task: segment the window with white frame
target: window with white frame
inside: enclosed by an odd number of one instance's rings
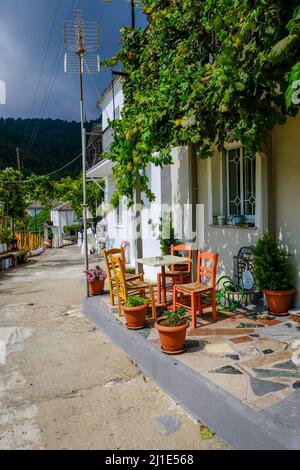
[[[227,210],[227,215],[229,219],[234,216],[241,215],[245,216],[245,222],[255,222],[256,200],[256,157],[254,156],[249,157],[244,153],[244,148],[242,146],[226,150],[226,188]]]

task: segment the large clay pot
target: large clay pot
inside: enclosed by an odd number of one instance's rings
[[[292,287],[291,289],[279,291],[276,291],[265,289],[264,292],[267,301],[268,307],[270,313],[276,316],[284,316],[288,315],[288,311],[291,307],[296,290]]]
[[[104,287],[105,280],[96,279],[93,281],[89,282],[89,290],[91,295],[98,295],[102,294]]]
[[[129,329],[141,329],[145,327],[146,325],[146,316],[148,307],[147,303],[146,305],[144,305],[133,307],[129,307],[123,306],[123,312],[125,316],[126,320],[126,327]]]
[[[185,352],[185,345],[186,331],[190,324],[187,322],[179,326],[166,326],[162,324],[166,319],[162,318],[155,323],[155,327],[159,332],[160,339],[161,343],[161,348],[164,353],[169,354],[179,354]]]

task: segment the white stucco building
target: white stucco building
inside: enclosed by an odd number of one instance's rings
[[[262,152],[251,158],[246,155],[242,146],[237,142],[226,145],[223,152],[218,152],[210,159],[196,158],[189,147],[177,147],[172,150],[173,164],[162,169],[152,164],[147,168],[151,189],[156,195],[155,203],[151,204],[146,201],[142,216],[143,238],[143,257],[160,255],[160,245],[156,235],[149,234],[149,218],[157,227],[161,213],[160,205],[167,204],[172,207],[175,229],[180,228],[180,221],[185,205],[190,204],[190,217],[186,229],[192,227],[197,236],[197,248],[219,253],[218,275],[226,274],[232,276],[234,272],[234,258],[242,247],[249,247],[255,244],[261,234],[269,232],[279,239],[282,245],[289,250],[295,273],[295,283],[298,293],[295,306],[300,306],[300,225],[297,218],[300,201],[299,169],[300,153],[300,112],[296,117],[288,119],[285,125],[275,127],[269,137]],[[107,236],[106,243],[109,248],[118,246],[126,239],[129,243],[129,263],[135,265],[135,235],[132,210],[124,217],[125,210],[121,207],[107,214]],[[119,118],[123,106],[122,82],[119,78],[115,84],[107,89],[99,103],[102,109],[103,128],[104,136],[103,140],[105,149],[112,138],[107,126],[108,119]],[[96,177],[104,177],[106,181],[105,202],[109,204],[115,185],[113,178],[113,162],[103,159],[87,172],[89,176]],[[144,266],[146,277],[156,280],[156,270]],[[243,215],[243,223],[236,225],[233,216],[237,214]],[[186,241],[193,240],[186,230],[185,234],[179,233],[179,237]],[[225,225],[218,225],[217,216],[225,216]]]
[[[79,222],[76,216],[75,212],[72,208],[70,202],[64,202],[66,203],[61,203],[51,209],[50,215],[53,226],[52,228],[54,237],[53,241],[53,245],[57,247],[63,246],[63,235],[64,231],[63,230],[65,226],[70,225],[79,225]]]

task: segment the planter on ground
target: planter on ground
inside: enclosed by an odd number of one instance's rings
[[[126,304],[122,307],[126,320],[126,327],[129,329],[143,329],[146,325],[146,317],[148,306],[146,301],[144,297],[138,296],[132,296],[127,299]]]
[[[279,316],[288,315],[288,311],[292,306],[293,301],[296,290],[292,287],[294,275],[292,268],[290,264],[289,255],[282,247],[280,247],[278,241],[273,238],[268,234],[264,234],[258,241],[256,245],[253,249],[254,279],[257,286],[265,295],[269,312],[274,315]]]
[[[90,282],[89,283],[89,290],[91,295],[99,295],[103,293],[105,281],[104,280],[96,279]]]
[[[179,354],[185,352],[185,347],[186,331],[189,326],[189,322],[185,319],[186,311],[184,308],[180,308],[175,311],[165,311],[163,317],[157,320],[155,326],[158,330],[161,343],[161,349],[164,353],[169,354]]]
[[[265,289],[263,291],[266,297],[268,308],[270,313],[277,316],[283,316],[288,315],[288,312],[292,305],[296,290],[295,288],[290,288],[292,289],[276,291]]]
[[[97,265],[95,268],[90,269],[87,271],[85,271],[87,282],[88,280],[89,287],[89,291],[91,295],[98,295],[102,294],[104,289],[105,279],[107,278],[107,274],[106,273],[101,267]]]

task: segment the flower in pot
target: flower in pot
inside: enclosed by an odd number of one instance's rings
[[[258,241],[256,245],[253,249],[254,279],[257,286],[265,295],[270,313],[279,316],[288,315],[288,311],[291,307],[296,290],[293,287],[293,271],[289,261],[289,256],[285,249],[280,247],[277,241],[268,234],[264,234]]]
[[[87,281],[88,281],[89,285],[90,294],[93,295],[97,295],[102,294],[104,287],[106,277],[107,279],[107,274],[101,267],[97,265],[96,267],[85,272]]]
[[[146,325],[146,316],[148,307],[147,302],[145,298],[140,296],[129,296],[126,302],[123,306],[123,312],[126,318],[126,325],[128,329],[143,329]]]
[[[167,354],[179,354],[185,352],[185,345],[186,331],[189,326],[189,322],[187,321],[186,316],[187,312],[182,306],[174,311],[164,311],[163,315],[155,324],[160,336],[161,346],[162,351]]]

